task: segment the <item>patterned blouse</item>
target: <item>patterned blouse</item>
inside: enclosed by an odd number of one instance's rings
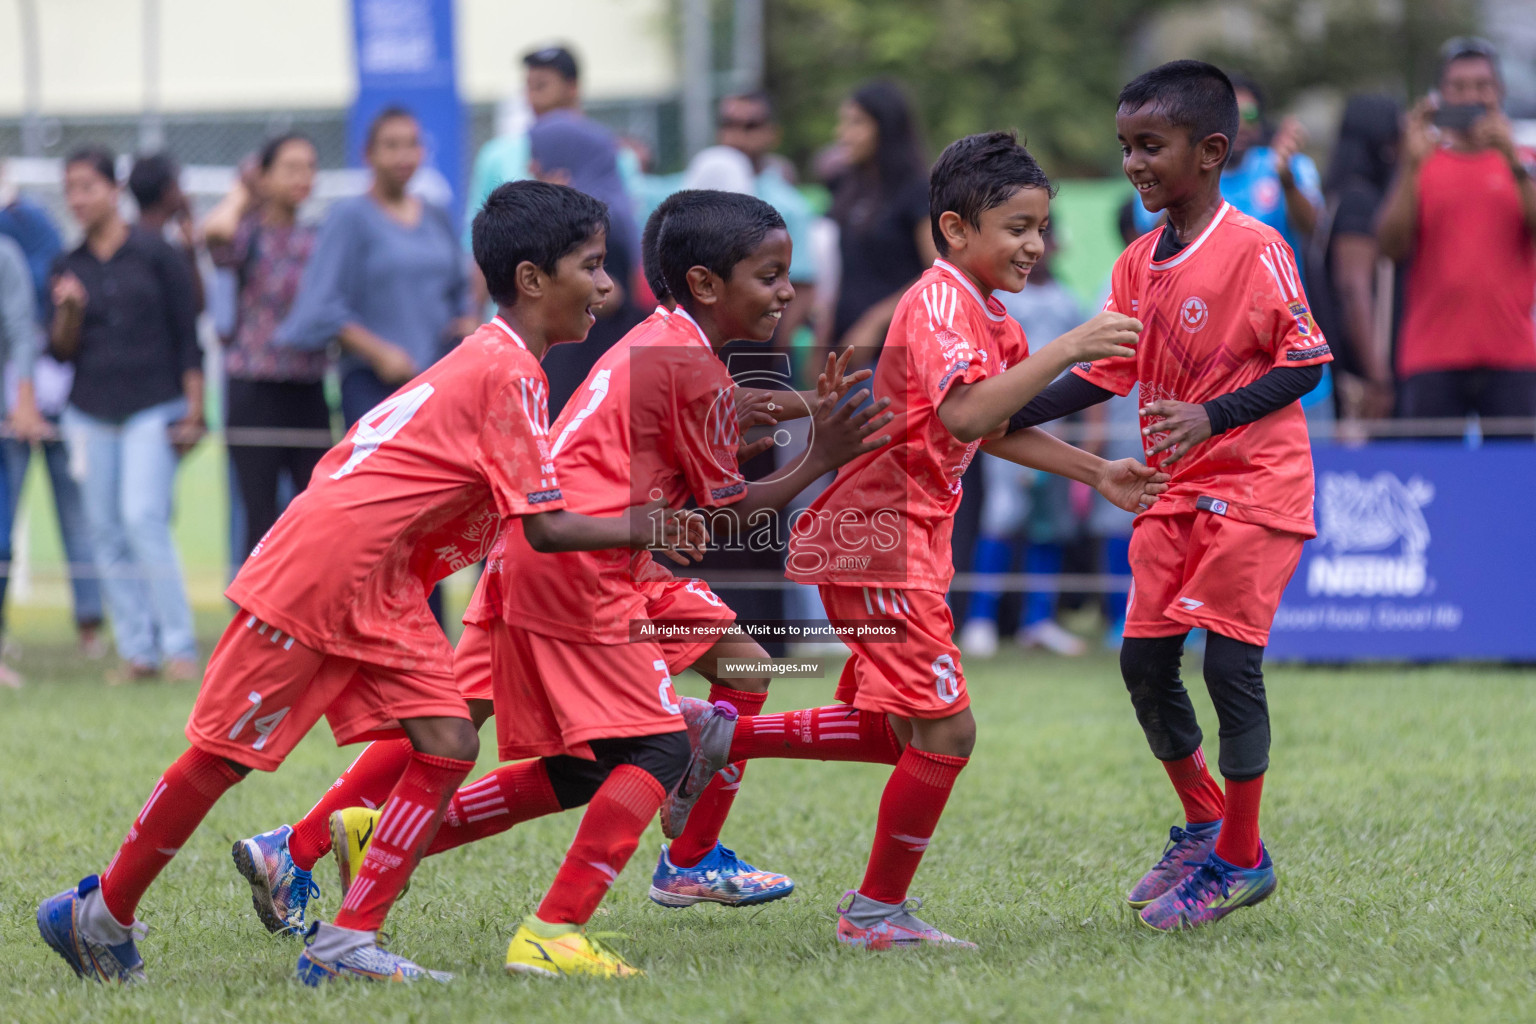
[[[234,270],[238,278],[237,324],[224,358],[228,376],[234,379],[315,384],[323,379],[328,359],[326,350],[310,351],[272,345],[272,337],[292,307],[317,237],[316,227],[297,224],[281,227],[262,224],[258,213],[244,217],[231,243],[209,247],[216,266]]]

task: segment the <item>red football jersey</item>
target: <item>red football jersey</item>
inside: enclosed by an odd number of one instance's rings
[[[664,317],[654,316],[634,329],[600,358],[554,424],[552,451],[568,509],[593,516],[615,516],[630,506],[661,499],[675,509],[691,498],[701,507],[723,506],[741,500],[747,487],[737,464],[739,439],[733,380],[693,319],[681,308]],[[587,643],[614,644],[630,640],[630,622],[645,618],[646,595],[637,582],[651,556],[625,548],[554,554],[536,554],[515,524],[506,530],[501,551],[492,557],[464,621],[482,625],[499,616],[526,630]]]
[[[450,650],[425,601],[433,584],[486,556],[496,538],[501,519],[565,507],[550,458],[546,376],[521,339],[498,317],[370,412],[319,462],[310,482],[251,553],[226,593],[233,602],[313,649],[397,668]]]
[[[961,478],[982,442],[963,443],[951,435],[936,413],[950,386],[984,380],[1029,357],[1024,331],[993,296],[983,299],[973,284],[949,263],[939,259],[904,295],[897,306],[872,381],[873,395],[892,398],[891,443],[844,466],[831,484],[793,524],[786,575],[803,583],[873,583],[945,592],[954,572],[951,545],[953,517],[962,497]]]
[[[1135,356],[1079,365],[1074,371],[1094,384],[1124,396],[1139,382],[1142,404],[1164,399],[1198,404],[1247,386],[1275,366],[1309,366],[1332,361],[1329,346],[1310,313],[1291,250],[1275,230],[1224,203],[1206,231],[1176,255],[1161,262],[1153,261],[1159,231],[1135,240],[1115,262],[1107,308],[1135,316],[1144,324]],[[1208,506],[1210,511],[1264,526],[1313,536],[1314,481],[1305,416],[1298,401],[1280,410],[1202,442],[1170,467],[1170,487],[1144,515],[1171,514]],[[1154,434],[1144,440],[1148,449],[1164,435]],[[1160,465],[1162,453],[1147,458],[1150,465]]]

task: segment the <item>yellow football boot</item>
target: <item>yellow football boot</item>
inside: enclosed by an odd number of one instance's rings
[[[550,925],[538,920],[531,915],[522,922],[509,943],[506,966],[509,973],[546,977],[587,976],[622,978],[643,976],[644,972],[630,965],[616,952],[596,938],[575,925]]]
[[[381,811],[364,807],[353,807],[333,812],[330,819],[330,827],[334,853],[338,867],[343,901],[362,864],[380,817]]]

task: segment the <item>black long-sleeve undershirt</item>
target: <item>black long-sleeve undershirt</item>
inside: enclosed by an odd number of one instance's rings
[[[1321,364],[1301,367],[1276,366],[1247,386],[1202,404],[1210,418],[1213,435],[1253,422],[1294,402],[1317,386],[1321,380],[1323,371]]]
[[[1114,392],[1096,385],[1075,373],[1069,372],[1052,382],[1024,407],[1010,418],[1008,432],[1013,432],[1061,418],[1116,397]]]
[[[1216,435],[1257,420],[1288,405],[1316,387],[1322,376],[1321,364],[1303,367],[1275,366],[1251,384],[1201,404],[1210,419],[1212,435]],[[1074,373],[1068,373],[1052,383],[1009,420],[1009,433],[1064,417],[1115,397],[1115,393],[1094,384]]]

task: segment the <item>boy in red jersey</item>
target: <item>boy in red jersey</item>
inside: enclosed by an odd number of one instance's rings
[[[1126,172],[1148,211],[1167,211],[1166,226],[1135,241],[1116,262],[1107,308],[1131,312],[1146,325],[1135,356],[1079,367],[1020,412],[1012,425],[1027,427],[1141,387],[1142,429],[1149,461],[1172,473],[1168,492],[1135,522],[1130,552],[1133,583],[1120,665],[1137,717],[1184,805],[1185,824],[1172,828],[1166,852],[1127,896],[1143,922],[1159,930],[1199,926],[1268,897],[1276,885],[1272,862],[1259,837],[1258,812],[1271,735],[1261,661],[1275,611],[1312,527],[1313,475],[1305,418],[1297,399],[1317,384],[1331,351],[1307,308],[1292,252],[1275,231],[1223,202],[1219,177],[1239,122],[1233,87],[1221,70],[1199,61],[1176,61],[1147,72],[1122,90],[1116,119]],[[1184,638],[1197,626],[1208,630],[1203,674],[1220,721],[1220,768],[1226,792],[1210,776],[1200,747],[1202,735],[1179,673]]]
[[[451,674],[451,652],[426,603],[433,584],[489,549],[503,517],[526,519],[528,538],[545,551],[650,544],[656,527],[641,513],[599,520],[566,511],[548,453],[547,385],[537,359],[549,344],[582,339],[611,283],[602,269],[608,216],[603,205],[570,188],[520,181],[497,190],[474,223],[475,253],[501,307],[499,316],[369,414],[319,464],[310,485],[256,547],[226,593],[240,608],[215,651],[186,729],[191,746],[161,777],[105,872],[43,902],[36,915],[42,936],[80,976],[127,982],[143,979],[133,917],[141,896],[222,794],[254,768],[273,771],[323,714],[341,744],[405,732],[414,752],[383,806],[378,837],[334,923],[317,925],[298,965],[299,979],[311,985],[335,976],[401,981],[440,976],[376,945],[375,934],[440,823],[445,806],[476,758],[479,743]]]
[[[735,614],[707,592],[671,577],[646,555],[618,549],[572,557],[535,555],[516,528],[509,528],[491,558],[466,618],[458,665],[466,694],[483,684],[465,673],[488,673],[495,702],[499,754],[505,760],[532,758],[496,770],[460,792],[457,816],[430,851],[434,853],[542,815],[585,804],[588,808],[554,883],[536,910],[523,919],[509,944],[506,968],[515,973],[625,977],[639,973],[617,953],[585,935],[584,926],[635,850],[642,832],[670,792],[687,776],[702,788],[714,770],[690,774],[691,734],[728,720],[720,716],[685,724],[682,701],[672,688],[668,653],[651,635],[658,587],[702,598],[691,658],[728,636]],[[660,260],[670,293],[682,297],[674,312],[633,331],[602,357],[552,428],[553,453],[568,505],[594,514],[635,494],[673,506],[691,497],[718,524],[730,517],[752,524],[754,514],[778,509],[818,476],[889,441],[871,435],[891,420],[883,400],[855,412],[865,396],[838,408],[844,381],[830,380],[813,416],[814,445],[802,463],[780,478],[748,484],[738,469],[737,389],[715,351],[732,339],[766,341],[794,293],[787,277],[791,246],[782,220],[772,208],[751,196],[700,190],[679,195],[661,225]],[[727,691],[741,701],[762,701],[758,693]],[[337,857],[352,857],[349,826],[348,844],[337,843]],[[490,648],[470,659],[468,644]],[[730,734],[712,747],[724,755]]]
[[[252,887],[253,904],[260,919],[272,933],[301,933],[309,900],[317,890],[310,873],[318,859],[335,849],[345,891],[362,858],[373,819],[354,809],[378,807],[409,762],[411,750],[406,740],[371,744],[300,821],[235,842],[232,852],[236,866]],[[754,661],[768,657],[756,642],[733,624],[735,615],[702,580],[678,577],[648,557],[637,561],[636,578],[646,597],[645,619],[663,624],[682,624],[686,636],[659,641],[669,675],[691,667],[711,683],[709,702],[727,700],[742,713],[755,714],[767,697],[767,678],[737,678],[724,685],[716,670],[721,660]],[[672,860],[664,847],[651,898],[670,907],[712,902],[734,905],[763,903],[789,895],[795,884],[786,876],[753,868],[717,841],[706,850],[679,849]],[[428,852],[436,853],[504,831],[522,820],[512,814],[520,776],[511,768],[465,786],[449,805],[445,827]],[[477,731],[493,714],[489,633],[470,622],[454,653],[455,675]],[[627,343],[633,344],[671,314],[672,300],[661,273],[657,246],[660,227],[673,207],[696,197],[681,193],[662,202],[648,221],[641,241],[645,274],[660,304],[650,317],[630,333]],[[815,406],[820,396],[812,392],[786,402],[783,395],[737,388],[738,427],[776,423],[790,412]],[[870,375],[867,370],[844,376],[850,352],[830,359],[819,383],[819,391],[836,399]],[[730,784],[720,783],[695,813],[724,818],[741,778],[739,765]],[[769,437],[742,448],[738,459],[750,458],[773,440]]]
[[[953,573],[950,538],[963,473],[985,437],[1001,435],[1015,401],[1028,400],[1074,362],[1130,353],[1140,326],[1132,317],[1106,312],[1030,355],[1022,331],[991,294],[996,289],[1017,291],[1044,250],[1051,186],[1040,167],[1010,132],[965,137],[947,148],[932,171],[930,209],[939,259],[900,300],[875,372],[874,392],[891,398],[898,417],[892,446],[850,462],[793,528],[787,572],[793,580],[816,583],[833,624],[860,632],[842,636],[852,650],[836,692],[841,705],[738,719],[729,758],[782,757],[878,762],[896,766],[880,804],[875,841],[863,882],[841,907],[837,936],[842,943],[878,949],[926,943],[967,945],[918,919],[906,907],[908,889],[956,778],[971,752],[976,732],[944,592]],[[1133,509],[1151,501],[1162,485],[1151,471],[1132,460],[1111,464],[1035,430],[988,444],[993,454],[1092,483],[1118,504]],[[705,824],[690,819],[683,837],[699,842],[691,833]]]

